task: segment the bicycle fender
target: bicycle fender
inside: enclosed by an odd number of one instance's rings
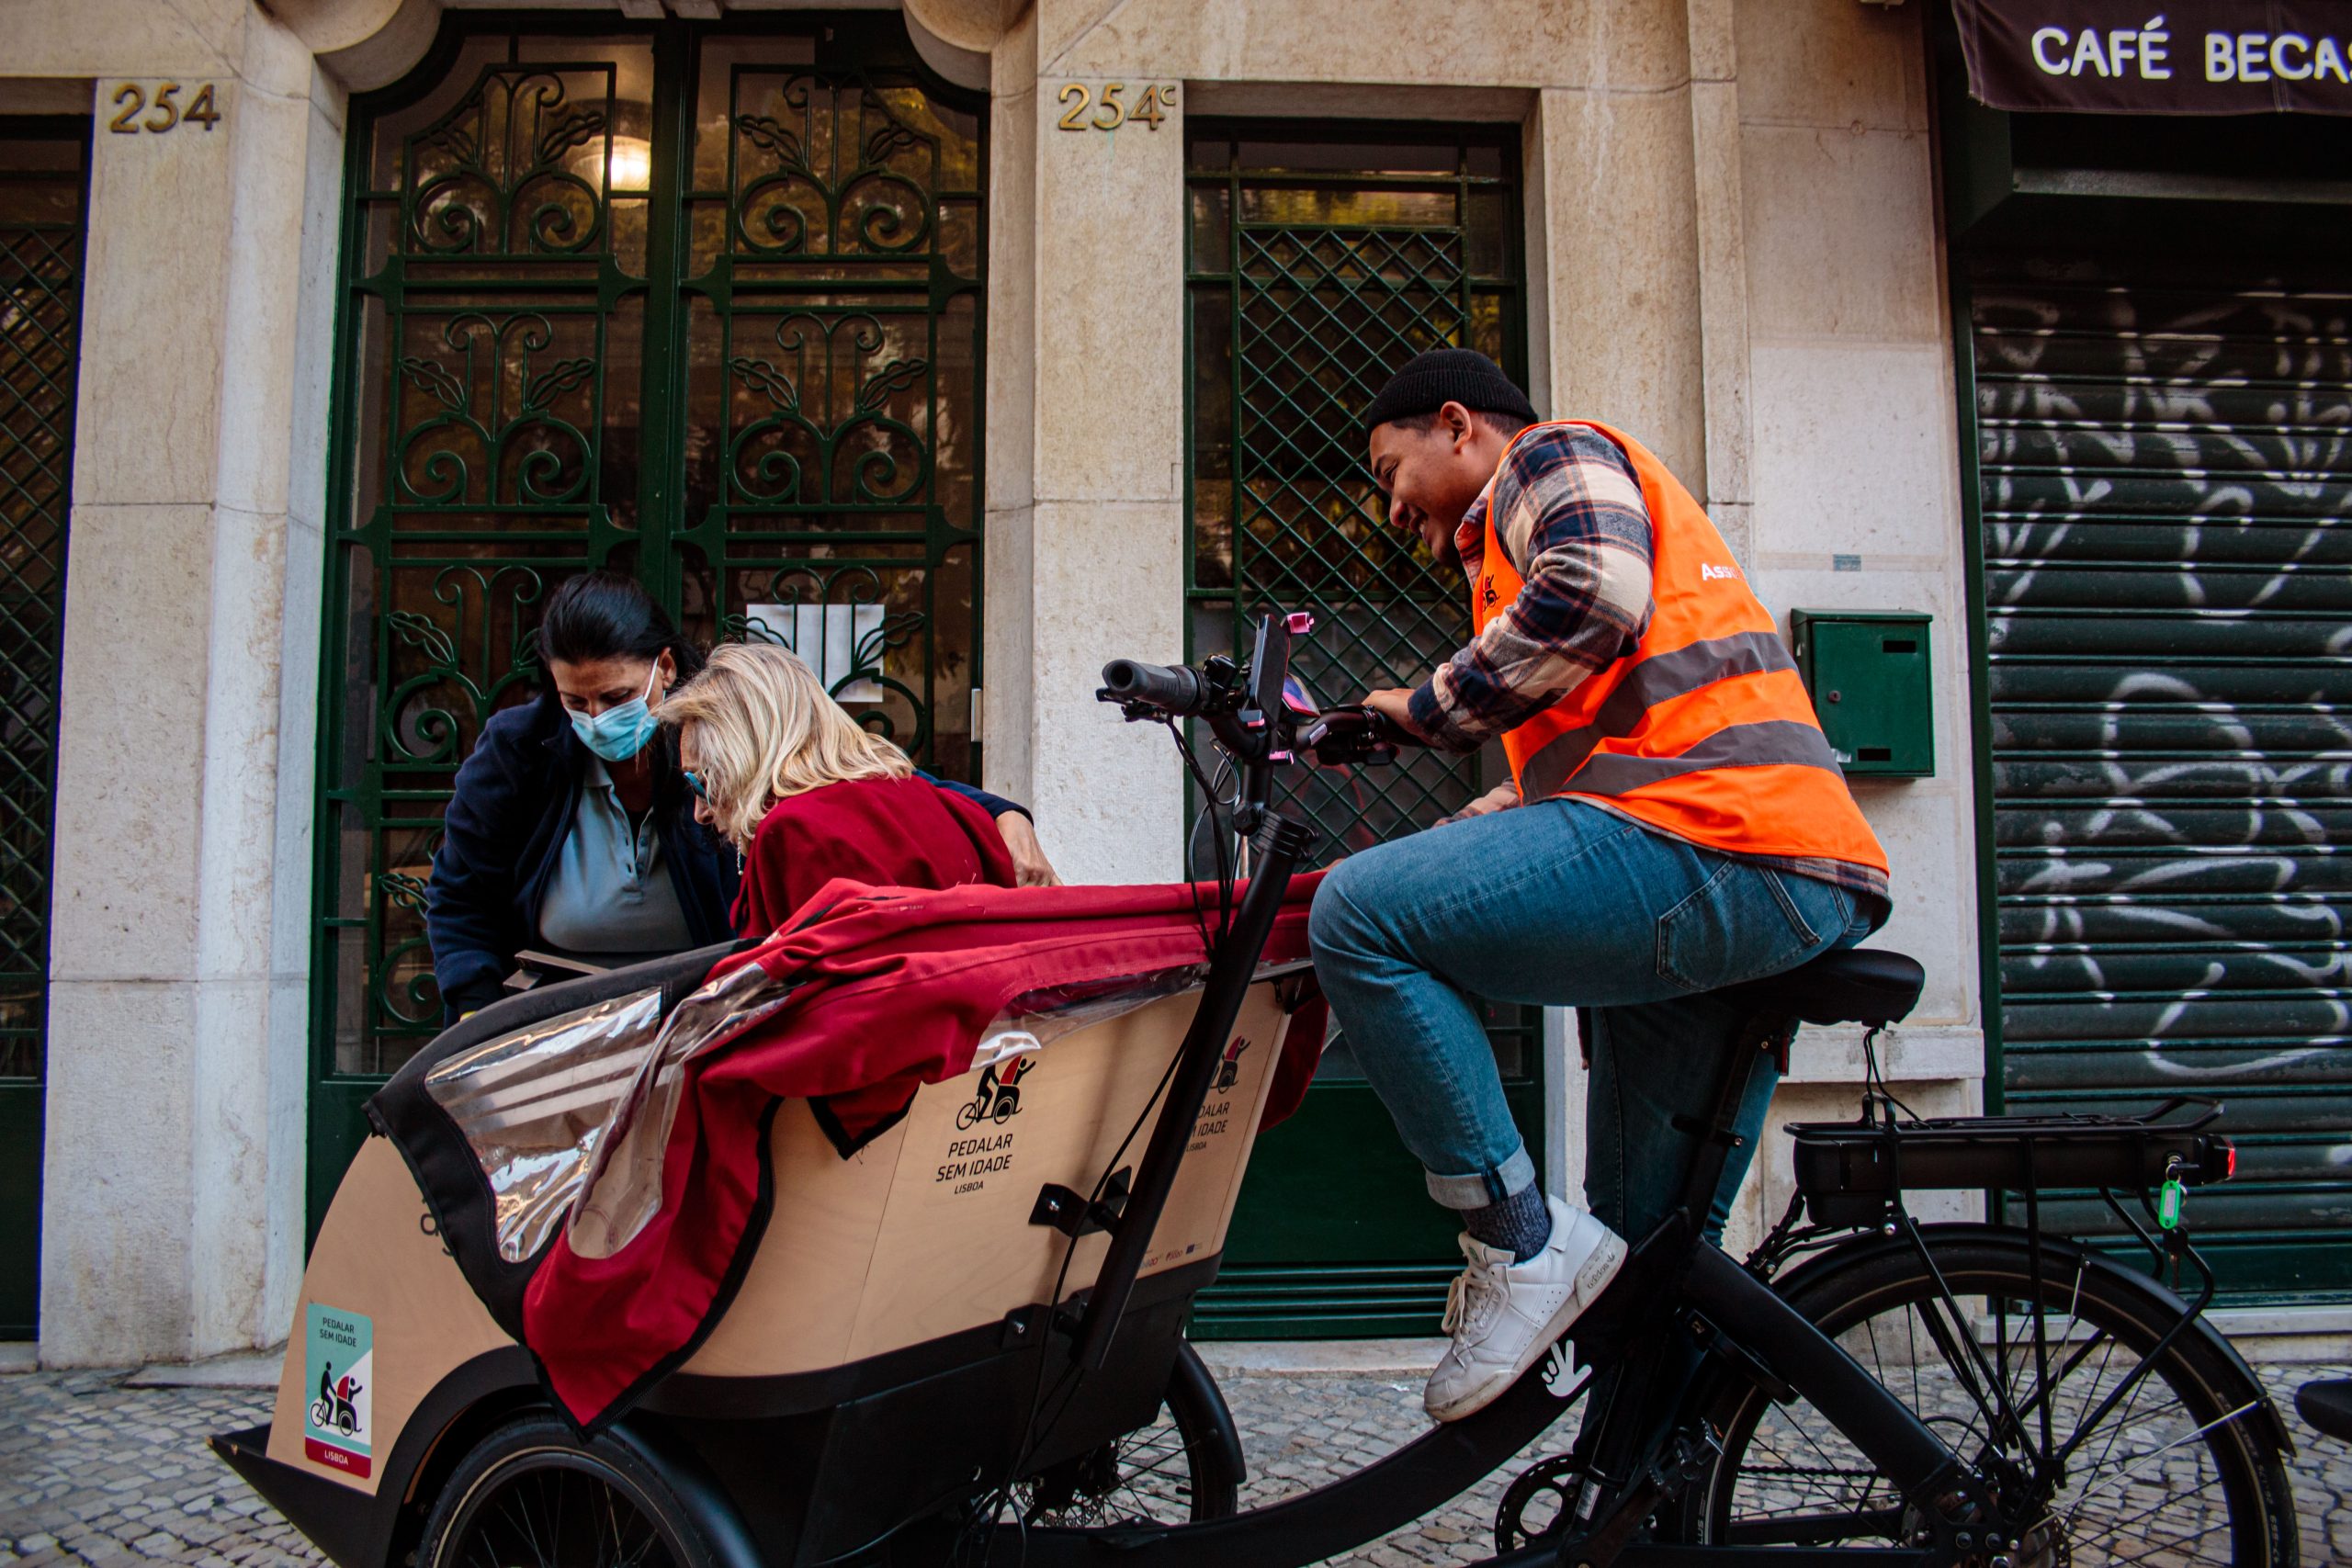
[[[692,1450],[656,1421],[639,1421],[625,1417],[609,1429],[606,1437],[628,1445],[661,1479],[688,1513],[718,1568],[768,1568],[749,1529],[720,1482]]]
[[[2252,1402],[2273,1447],[2291,1457],[2297,1453],[2291,1432],[2262,1381],[2229,1339],[2200,1314],[2186,1332],[2217,1360],[2236,1387],[2218,1390],[2233,1406]],[[2142,1300],[2155,1318],[2184,1314],[2188,1304],[2162,1282],[2071,1240],[2044,1236],[2040,1244],[2055,1274],[2079,1266]],[[1905,1237],[1871,1234],[1833,1247],[1769,1282],[1776,1292],[1792,1302],[1845,1269],[1871,1262],[1891,1252],[1909,1256],[1914,1249]],[[2022,1251],[2027,1245],[2025,1234],[2016,1228],[1976,1222],[1955,1222],[1920,1225],[1919,1232],[1931,1246],[1939,1239],[2011,1246]]]
[[[1246,1481],[1250,1475],[1235,1420],[1216,1382],[1189,1339],[1180,1341],[1171,1376],[1186,1382],[1210,1410],[1214,1425],[1213,1440],[1229,1458],[1237,1481]]]

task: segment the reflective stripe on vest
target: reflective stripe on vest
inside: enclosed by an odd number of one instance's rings
[[[1629,437],[1598,422],[1555,422],[1590,430],[1615,444],[1632,465],[1651,518],[1653,615],[1634,652],[1589,677],[1565,698],[1501,738],[1524,800],[1561,794],[1604,798],[1620,811],[1692,841],[1734,852],[1841,860],[1885,871],[1885,856],[1852,798],[1776,626],[1746,583],[1711,520],[1661,463]],[[1481,570],[1471,585],[1473,622],[1481,632],[1517,598],[1524,581],[1501,549],[1489,489]]]
[[[1581,766],[1601,740],[1628,735],[1654,706],[1672,697],[1687,694],[1731,675],[1795,668],[1778,633],[1744,632],[1695,643],[1634,662],[1589,723],[1546,742],[1525,764],[1522,789],[1531,798],[1554,794]],[[1799,755],[1756,757],[1755,761],[1785,761],[1817,765],[1816,757],[1835,758],[1825,742]],[[1589,781],[1579,780],[1578,789],[1598,793]]]

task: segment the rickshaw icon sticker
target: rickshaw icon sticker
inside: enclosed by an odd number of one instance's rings
[[[312,1303],[306,1309],[306,1388],[309,1392],[304,1427],[305,1458],[361,1479],[371,1473],[372,1324],[366,1315]]]

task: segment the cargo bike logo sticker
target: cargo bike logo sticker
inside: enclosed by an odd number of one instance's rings
[[[312,1303],[306,1309],[306,1389],[310,1392],[304,1426],[304,1451],[306,1459],[362,1479],[371,1474],[372,1324],[368,1316]]]
[[[1020,1112],[1020,1081],[1035,1065],[1034,1055],[1017,1055],[983,1070],[974,1099],[957,1109],[956,1127],[966,1131],[985,1121],[1001,1124]]]
[[[974,1099],[959,1106],[955,1121],[957,1133],[970,1134],[951,1140],[933,1179],[934,1185],[953,1183],[951,1193],[958,1195],[985,1189],[989,1176],[1009,1170],[1013,1161],[1013,1132],[991,1130],[1003,1127],[1021,1112],[1022,1083],[1036,1065],[1035,1055],[1023,1053],[991,1066],[982,1071]]]

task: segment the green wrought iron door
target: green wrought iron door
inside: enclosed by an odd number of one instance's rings
[[[0,1340],[34,1338],[38,1306],[53,796],[85,215],[87,121],[0,118]]]
[[[1346,702],[1373,688],[1415,683],[1469,637],[1466,595],[1459,574],[1386,525],[1385,503],[1365,466],[1361,415],[1388,375],[1414,354],[1442,346],[1476,346],[1524,381],[1515,130],[1301,138],[1297,126],[1195,123],[1188,137],[1188,329],[1192,359],[1188,657],[1239,651],[1251,617],[1267,603],[1314,613],[1317,625],[1294,666],[1320,702]],[[1432,1203],[1386,1112],[1355,1067],[1342,1034],[1332,1042],[1300,1113],[1261,1139],[1236,1213],[1219,1284],[1203,1299],[1193,1332],[1204,1337],[1308,1337],[1434,1333],[1459,1257],[1453,1217]],[[1317,828],[1322,863],[1430,824],[1491,786],[1500,759],[1415,752],[1392,768],[1295,774],[1288,797]],[[1544,1146],[1537,1010],[1492,1007],[1488,1024],[1509,1097],[1532,1148]]]
[[[540,605],[563,575],[595,567],[633,572],[674,611],[690,638],[770,637],[795,645],[861,720],[944,774],[976,779],[978,653],[985,107],[925,76],[893,14],[743,24],[669,23],[643,30],[451,17],[433,55],[406,83],[353,105],[323,683],[311,1145],[313,1224],[365,1131],[359,1110],[377,1085],[441,1027],[422,914],[452,777],[490,715],[537,692],[533,640]]]

